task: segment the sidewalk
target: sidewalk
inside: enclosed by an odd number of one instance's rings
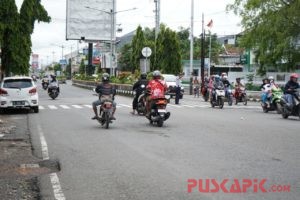
[[[43,161],[37,157],[33,156],[29,130],[28,127],[28,115],[24,113],[18,114],[0,115],[0,200],[27,200],[40,199],[38,183],[39,181],[39,176],[50,173],[53,170],[46,166],[47,161]]]

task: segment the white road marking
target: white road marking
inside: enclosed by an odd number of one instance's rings
[[[41,110],[42,110],[46,109],[42,106],[39,106],[40,111]]]
[[[58,200],[64,200],[66,199],[63,193],[60,183],[59,179],[56,173],[52,173],[49,175],[53,190],[55,199]],[[45,139],[44,134],[40,125],[37,126],[37,127],[40,137],[41,146],[42,150],[42,156],[43,160],[49,160],[49,156],[47,143]]]
[[[62,107],[64,109],[69,109],[71,108],[65,105],[60,105],[60,107]]]
[[[183,105],[183,107],[194,108],[194,106],[190,105]]]
[[[120,106],[124,107],[131,108],[131,106],[123,104],[117,104]]]
[[[167,106],[179,108],[181,108],[183,107],[179,105],[169,104]]]
[[[85,107],[92,108],[92,105],[84,105]]]
[[[48,105],[49,108],[53,110],[56,109],[58,109],[56,106],[52,105]]]
[[[84,108],[78,105],[72,105],[73,107],[79,109],[81,109]]]

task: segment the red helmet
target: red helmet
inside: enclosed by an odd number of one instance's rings
[[[290,75],[290,78],[299,78],[298,74],[296,73],[294,73]]]

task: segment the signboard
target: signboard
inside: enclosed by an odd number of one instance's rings
[[[59,61],[60,65],[67,65],[67,60],[66,59],[62,59]]]
[[[147,47],[144,47],[142,50],[142,55],[147,58],[151,56],[152,52],[151,48]]]
[[[111,14],[110,15],[111,10],[116,10],[112,7],[114,7],[114,0],[67,0],[66,30],[66,40],[81,40],[83,39],[87,41],[111,41],[111,33],[112,15],[115,20],[115,14]],[[115,38],[115,36],[112,37]]]
[[[37,69],[39,64],[38,59],[39,61],[39,55],[37,54],[32,54],[32,65],[31,63],[32,68],[33,68]]]

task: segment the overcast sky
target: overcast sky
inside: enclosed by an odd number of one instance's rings
[[[32,37],[33,46],[32,51],[40,55],[40,62],[44,64],[52,62],[54,53],[54,60],[57,61],[60,59],[62,50],[58,45],[65,45],[64,54],[70,52],[71,48],[77,48],[77,41],[65,41],[66,19],[66,0],[42,0],[42,3],[48,12],[52,19],[52,23],[36,23],[34,33]],[[214,21],[212,29],[212,32],[219,35],[234,34],[241,31],[241,27],[238,26],[240,19],[233,14],[225,12],[226,5],[233,2],[235,0],[194,0],[194,35],[199,36],[201,32],[201,17],[203,12],[205,16],[205,25],[212,19]],[[135,30],[138,25],[145,27],[154,27],[155,23],[154,12],[155,7],[154,0],[116,0],[117,4],[117,11],[129,9],[137,6],[137,10],[117,13],[117,24],[121,24],[123,31],[116,36],[119,36]],[[191,0],[161,0],[161,23],[165,23],[169,27],[176,31],[181,26],[186,28],[190,28],[191,6]],[[23,0],[16,0],[17,5],[19,8]]]

